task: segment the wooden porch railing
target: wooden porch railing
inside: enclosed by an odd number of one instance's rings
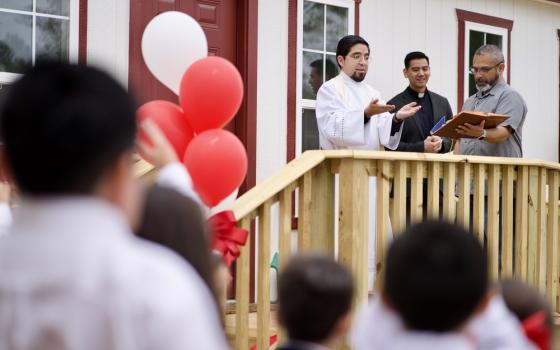
[[[277,233],[280,262],[280,269],[291,253],[293,192],[297,191],[297,250],[322,250],[334,256],[352,270],[357,284],[355,302],[361,302],[367,298],[368,195],[369,177],[377,177],[376,259],[378,264],[382,264],[388,243],[388,217],[396,234],[406,226],[407,179],[410,179],[410,216],[412,222],[421,220],[423,206],[427,206],[428,217],[437,218],[442,207],[442,217],[469,227],[472,216],[473,231],[483,242],[486,229],[490,274],[493,279],[512,276],[527,282],[546,294],[555,312],[560,312],[559,295],[559,219],[560,164],[522,159],[386,152],[352,151],[309,151],[288,164],[274,175],[247,192],[234,203],[233,207],[239,226],[249,230],[255,221],[257,242],[255,256],[250,255],[250,242],[245,245],[237,262],[235,321],[230,335],[235,338],[235,349],[244,350],[249,349],[250,261],[256,259],[257,276],[256,281],[256,343],[258,349],[268,349],[271,323],[269,264],[273,215],[278,217]],[[423,180],[427,178],[427,203],[423,203]],[[338,191],[335,191],[335,175],[338,175]],[[502,227],[502,245],[499,241],[500,223]],[[393,189],[393,198],[390,202],[391,185]],[[440,191],[444,193],[440,206]],[[339,219],[335,228],[335,216]]]

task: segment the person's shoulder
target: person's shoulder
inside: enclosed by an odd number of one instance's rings
[[[388,104],[396,104],[396,103],[404,101],[406,98],[406,89],[398,93],[390,99],[387,103]]]
[[[431,90],[429,90],[430,98],[438,100],[448,102],[448,99],[446,97]]]
[[[522,96],[517,90],[510,85],[506,83],[503,89],[502,96],[506,97],[507,98],[514,98],[519,100],[523,102],[524,105],[525,103],[524,99]]]

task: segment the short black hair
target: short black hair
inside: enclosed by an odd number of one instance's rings
[[[423,52],[417,51],[413,51],[415,52],[411,52],[406,55],[404,61],[405,68],[407,69],[410,67],[410,63],[412,60],[421,59],[426,59],[429,66],[429,59],[427,55],[426,56]]]
[[[546,298],[536,289],[520,281],[508,278],[499,282],[504,300],[509,310],[517,317],[520,322],[524,321],[528,318],[539,312],[544,312],[547,326],[549,329],[553,329],[553,323],[551,311],[551,308]]]
[[[91,194],[103,174],[125,151],[133,149],[136,130],[135,112],[136,106],[129,94],[113,79],[99,70],[89,67],[58,62],[41,62],[29,70],[11,87],[0,117],[0,126],[1,138],[4,142],[7,161],[17,184],[22,193],[38,196],[57,194]]]
[[[362,44],[367,46],[369,53],[370,49],[368,42],[360,36],[354,35],[347,35],[339,40],[336,51],[336,57],[340,56],[344,57],[348,55],[352,47],[358,44]]]
[[[327,81],[333,78],[338,74],[339,70],[337,67],[331,60],[328,59],[324,62],[326,62],[325,66],[325,70],[326,76],[325,81]],[[317,71],[322,77],[323,71],[323,59],[317,59],[310,63],[310,67],[315,68]]]
[[[401,317],[406,325],[413,330],[440,332],[451,331],[462,325],[473,313],[484,297],[488,287],[487,258],[480,243],[460,226],[442,221],[426,221],[410,227],[395,239],[388,251],[386,262],[386,273],[383,290],[384,296]]]
[[[330,337],[338,321],[350,311],[352,302],[353,290],[353,278],[347,269],[332,259],[322,255],[314,254],[294,256],[286,265],[279,275],[278,284],[278,314],[280,323],[285,327],[291,340],[295,340],[311,342],[322,342]]]

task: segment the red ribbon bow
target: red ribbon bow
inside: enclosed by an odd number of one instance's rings
[[[211,216],[208,220],[209,223],[214,232],[214,235],[212,245],[213,249],[221,253],[225,263],[228,267],[239,257],[240,253],[239,246],[244,246],[246,242],[248,234],[247,230],[236,227],[236,220],[233,211],[222,211]]]
[[[546,314],[543,310],[539,312],[535,313],[527,318],[522,322],[522,326],[525,333],[528,339],[529,339],[542,350],[546,350],[550,349],[550,341],[551,333],[549,328],[547,325]]]

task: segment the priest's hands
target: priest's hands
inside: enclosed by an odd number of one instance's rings
[[[374,115],[392,111],[396,108],[395,107],[394,105],[386,105],[380,104],[378,99],[373,99],[370,103],[364,110],[364,115],[367,119]]]
[[[398,120],[403,120],[408,118],[414,115],[422,108],[419,104],[418,107],[416,102],[412,102],[402,107],[395,115]]]
[[[424,152],[427,153],[438,153],[440,150],[442,146],[442,140],[439,136],[429,135],[424,141]]]

